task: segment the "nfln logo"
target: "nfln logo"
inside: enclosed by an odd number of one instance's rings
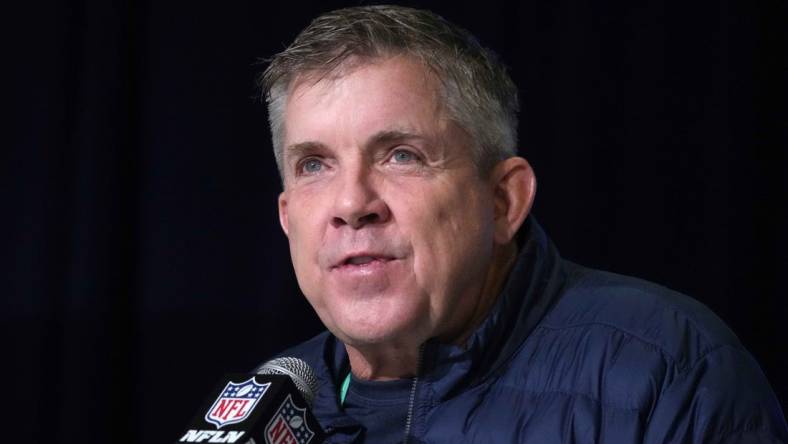
[[[217,443],[235,443],[246,433],[243,431],[229,431],[225,432],[223,431],[201,430],[188,430],[184,436],[178,442]]]

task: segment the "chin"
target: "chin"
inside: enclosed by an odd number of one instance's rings
[[[347,328],[338,328],[330,329],[344,344],[359,348],[367,346],[401,344],[405,346],[412,345],[418,346],[426,338],[422,339],[419,331],[424,329],[418,326],[415,322],[406,322],[396,323],[379,322],[366,325],[353,324]]]

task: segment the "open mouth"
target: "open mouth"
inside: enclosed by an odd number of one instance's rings
[[[357,257],[353,257],[346,260],[343,265],[365,265],[377,261],[385,260],[386,259],[370,256],[359,256]]]
[[[393,257],[373,255],[355,255],[348,257],[333,267],[335,268],[354,267],[358,267],[360,268],[374,266],[388,262],[394,259]]]

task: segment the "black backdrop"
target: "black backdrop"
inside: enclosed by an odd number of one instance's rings
[[[279,189],[263,106],[253,100],[256,59],[280,51],[314,15],[343,4],[326,2],[175,2],[87,1],[35,3],[6,13],[4,28],[7,111],[1,155],[2,245],[0,252],[5,384],[14,413],[3,426],[26,434],[24,442],[155,443],[173,440],[223,372],[247,370],[274,352],[316,333],[321,326],[298,292],[274,206]],[[540,178],[535,213],[565,256],[583,264],[651,279],[698,298],[728,322],[759,361],[785,406],[788,401],[786,350],[786,215],[787,71],[786,2],[779,0],[686,2],[675,0],[647,2],[559,0],[550,2],[419,3],[470,29],[505,59],[521,89],[521,153],[530,160]]]

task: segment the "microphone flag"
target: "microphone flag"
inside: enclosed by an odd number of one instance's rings
[[[231,374],[222,379],[195,416],[177,443],[231,443],[246,444],[257,443],[278,444],[315,444],[324,441],[324,434],[319,424],[309,410],[308,406],[289,376],[272,374],[265,375]]]

